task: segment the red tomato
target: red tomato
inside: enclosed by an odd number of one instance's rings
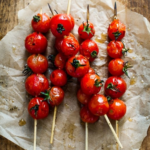
[[[121,58],[123,54],[124,55],[125,55],[129,49],[126,49],[124,45],[121,41],[116,41],[114,40],[110,42],[107,47],[107,52],[110,57],[115,58]]]
[[[68,59],[67,63],[66,64],[66,70],[69,75],[73,77],[81,77],[85,75],[87,72],[88,74],[88,71],[90,67],[89,62],[84,56],[80,55],[75,55],[77,56],[74,56]]]
[[[80,103],[85,105],[86,104],[88,103],[91,97],[90,96],[83,93],[81,89],[79,89],[77,93],[77,98]]]
[[[47,78],[42,74],[33,74],[27,78],[25,83],[25,87],[28,93],[33,96],[39,96],[41,92],[43,92],[47,90],[49,86],[49,83]]]
[[[94,60],[97,56],[99,52],[99,50],[97,44],[93,41],[88,39],[83,42],[82,43],[80,46],[80,50],[79,48],[80,54],[81,54],[87,58],[90,62],[94,61]]]
[[[52,34],[56,37],[62,37],[69,34],[71,31],[73,26],[72,21],[71,19],[70,21],[70,17],[66,14],[58,14],[56,15],[51,18],[50,27]]]
[[[30,69],[35,73],[41,73],[41,74],[45,72],[47,70],[48,66],[48,62],[45,56],[44,56],[40,54],[34,54],[30,56],[29,56],[27,60],[27,64]]]
[[[67,16],[69,17],[72,24],[72,30],[74,28],[75,22],[74,18],[70,15]]]
[[[87,22],[85,22],[79,26],[78,31],[79,36],[83,39],[90,39],[94,36],[95,32],[94,25],[90,22],[88,20],[88,25]]]
[[[105,94],[113,98],[118,98],[122,96],[125,92],[127,88],[126,82],[120,77],[113,76],[111,77],[110,77],[106,80],[104,88],[105,90]]]
[[[66,73],[62,70],[61,69],[57,69],[53,71],[50,76],[50,79],[53,85],[58,86],[64,86],[67,82],[67,77]]]
[[[111,40],[119,40],[120,41],[125,35],[126,28],[124,24],[122,23],[117,19],[115,19],[109,26],[108,31],[108,35]]]
[[[80,116],[82,121],[85,122],[89,123],[93,123],[97,121],[98,121],[99,117],[92,114],[89,110],[87,106],[83,106],[80,111]]]
[[[36,98],[32,98],[29,103],[28,106],[28,111],[30,115],[33,119],[42,119],[47,117],[49,113],[49,106],[47,102],[43,100],[45,99],[40,97],[34,97]]]
[[[102,82],[103,82],[97,74],[91,74],[89,73],[85,75],[81,80],[81,88],[83,92],[87,95],[90,95],[97,94],[100,90],[102,86]]]
[[[42,14],[38,13],[37,15],[33,16],[32,22],[31,23],[34,31],[38,32],[45,33],[49,31],[50,24],[50,20],[51,20],[49,16],[47,14],[43,13]]]
[[[131,66],[128,65],[128,62],[124,62],[122,59],[118,58],[117,58],[115,59],[114,59],[109,62],[108,69],[111,74],[115,76],[120,76],[124,74],[125,73],[128,77],[128,74],[127,69],[131,67]]]
[[[109,109],[109,105],[106,97],[102,95],[98,94],[97,94],[93,96],[90,101],[88,105],[89,109],[91,112],[93,114],[97,116],[101,116],[107,114],[107,113]]]
[[[28,52],[32,54],[44,53],[47,47],[47,40],[45,36],[40,33],[37,33],[35,32],[31,34],[26,37],[25,42],[25,46]]]
[[[112,100],[109,102],[109,110],[107,114],[108,117],[114,120],[119,120],[125,115],[126,111],[126,106],[124,102],[117,98]]]
[[[79,50],[79,44],[77,40],[73,37],[69,36],[66,36],[63,40],[63,41],[61,45],[61,49],[63,54],[68,58],[69,58],[77,54]]]

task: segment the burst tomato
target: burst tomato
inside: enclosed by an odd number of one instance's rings
[[[119,120],[125,115],[126,111],[126,106],[124,102],[117,98],[112,100],[109,102],[109,110],[107,114],[109,118],[110,118],[114,120]]]
[[[25,42],[25,46],[28,52],[32,54],[44,53],[47,47],[47,40],[45,36],[40,33],[37,33],[35,32],[31,34],[26,37]]]
[[[97,56],[99,52],[99,50],[97,45],[94,41],[87,39],[89,40],[86,40],[83,42],[82,43],[80,46],[80,50],[79,48],[80,54],[81,54],[87,58],[90,62],[94,61],[94,60]]]
[[[49,106],[47,102],[43,100],[45,99],[40,97],[34,97],[36,98],[32,98],[29,103],[28,106],[28,111],[31,117],[35,119],[42,119],[47,117],[49,113]]]
[[[109,109],[109,105],[106,97],[102,95],[98,94],[97,94],[93,96],[89,102],[88,106],[90,111],[91,111],[91,113],[97,116],[101,116],[107,114],[107,113]]]
[[[28,93],[33,96],[39,96],[41,92],[43,92],[48,89],[49,85],[49,83],[46,77],[42,74],[33,74],[27,78],[25,82],[25,87]]]
[[[77,56],[74,56],[68,59],[67,63],[66,64],[66,70],[69,75],[73,77],[81,77],[85,75],[87,72],[88,74],[88,71],[90,67],[89,62],[84,56],[80,55],[75,55]]]
[[[42,14],[38,13],[37,15],[33,16],[32,22],[31,23],[34,31],[38,32],[45,33],[49,31],[50,24],[50,20],[51,20],[49,16],[47,14],[43,13]]]
[[[125,92],[127,88],[126,82],[120,77],[113,76],[111,77],[110,77],[106,80],[104,88],[105,89],[105,93],[106,95],[111,97],[114,98],[118,98],[122,96]]]

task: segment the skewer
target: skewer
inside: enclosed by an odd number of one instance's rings
[[[117,19],[117,5],[115,1],[114,10],[114,19]]]
[[[68,0],[67,13],[68,16],[70,13],[71,1],[72,0]]]
[[[42,14],[42,9],[41,7],[40,14]]]
[[[89,17],[89,3],[87,6],[87,23],[88,25]]]
[[[49,3],[48,4],[49,8],[52,14],[53,17],[54,15],[53,11]]]
[[[107,116],[108,115],[104,115],[105,118],[114,136],[117,142],[122,149],[123,147],[118,137],[117,136],[117,135],[114,130]]]
[[[85,126],[85,150],[88,150],[88,123],[86,121]]]
[[[34,119],[34,150],[36,150],[36,141],[37,129],[37,119]]]
[[[119,129],[118,120],[116,120],[116,132],[118,139],[119,137]],[[116,143],[116,150],[120,149],[119,148],[118,143]]]

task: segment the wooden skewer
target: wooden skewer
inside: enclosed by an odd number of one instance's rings
[[[86,121],[85,126],[85,150],[88,150],[88,123]]]
[[[48,4],[49,8],[52,14],[53,17],[54,15],[53,11],[49,3]]]
[[[50,144],[54,143],[53,142],[54,133],[55,125],[56,116],[57,110],[57,106],[55,106],[54,111],[53,121],[51,133]]]
[[[123,147],[118,137],[117,136],[117,135],[114,130],[107,116],[108,115],[104,115],[105,118],[114,136],[117,142],[122,149]]]
[[[72,0],[68,0],[68,4],[67,11],[67,15],[71,14],[70,13],[71,1]]]
[[[34,119],[34,150],[36,150],[36,141],[37,129],[37,119]]]
[[[42,9],[41,7],[40,14],[42,14]]]
[[[119,129],[118,120],[116,120],[116,132],[118,139],[119,137]],[[118,143],[116,143],[116,150],[120,149],[119,148]]]
[[[87,24],[89,20],[89,3],[87,6]]]

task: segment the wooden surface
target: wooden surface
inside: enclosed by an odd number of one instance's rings
[[[30,5],[29,4],[31,0],[0,0],[0,39],[4,36],[5,36],[7,32],[11,30],[18,23],[17,14],[18,11],[28,5]],[[121,2],[133,11],[137,12],[143,15],[150,21],[150,0],[117,0]],[[0,150],[24,150],[6,139],[4,137],[0,136]],[[141,149],[139,150],[150,150],[150,128],[149,126],[147,138],[146,136],[142,142]]]

